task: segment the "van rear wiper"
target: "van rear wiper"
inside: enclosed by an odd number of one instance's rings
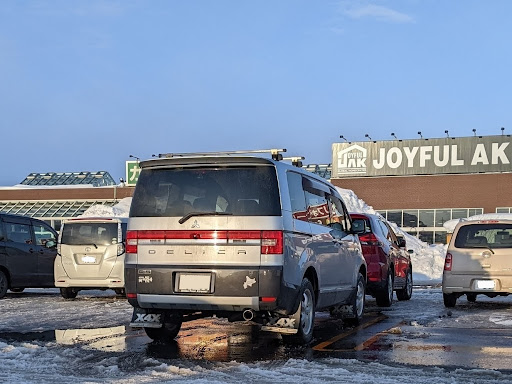
[[[179,221],[180,224],[182,224],[192,217],[197,216],[208,216],[227,215],[233,215],[232,213],[226,212],[220,212],[213,211],[209,212],[191,212],[182,217]]]

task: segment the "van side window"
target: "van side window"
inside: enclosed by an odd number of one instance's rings
[[[326,226],[329,225],[330,220],[329,211],[326,195],[324,191],[319,188],[315,188],[317,182],[310,182],[312,181],[304,177],[303,184],[304,190],[305,192],[307,217],[309,222]]]
[[[47,246],[47,244],[56,244],[56,238],[53,231],[48,227],[46,225],[40,224],[35,224],[33,225],[36,244],[36,245]]]
[[[17,243],[32,244],[32,238],[30,229],[30,225],[24,224],[5,222],[6,230],[6,236],[8,241],[16,242]]]
[[[347,233],[349,232],[350,224],[348,217],[349,216],[343,203],[338,197],[329,194],[327,197],[329,203],[330,215],[331,215],[330,220],[330,226],[335,229],[337,229],[343,232]]]
[[[287,175],[288,185],[291,204],[292,213],[292,217],[299,220],[308,222],[305,197],[304,191],[302,185],[302,177],[300,174],[293,172],[288,172]]]

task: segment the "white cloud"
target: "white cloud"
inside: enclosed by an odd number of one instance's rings
[[[383,6],[377,5],[369,4],[363,6],[348,8],[341,11],[346,15],[354,19],[371,18],[380,21],[388,22],[393,23],[410,23],[414,22],[414,19],[408,15]]]

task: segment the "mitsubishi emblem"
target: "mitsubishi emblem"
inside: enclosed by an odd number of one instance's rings
[[[198,220],[194,220],[193,224],[192,224],[191,228],[200,228],[200,226],[197,221]]]
[[[85,250],[85,252],[90,252],[91,251],[91,247],[86,247]]]

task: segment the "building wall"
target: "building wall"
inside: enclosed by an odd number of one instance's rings
[[[417,176],[369,177],[338,179],[331,179],[332,183],[338,187],[353,190],[357,196],[377,210],[394,209],[447,208],[483,208],[485,213],[495,213],[496,207],[512,207],[512,172],[487,174],[461,174]]]

